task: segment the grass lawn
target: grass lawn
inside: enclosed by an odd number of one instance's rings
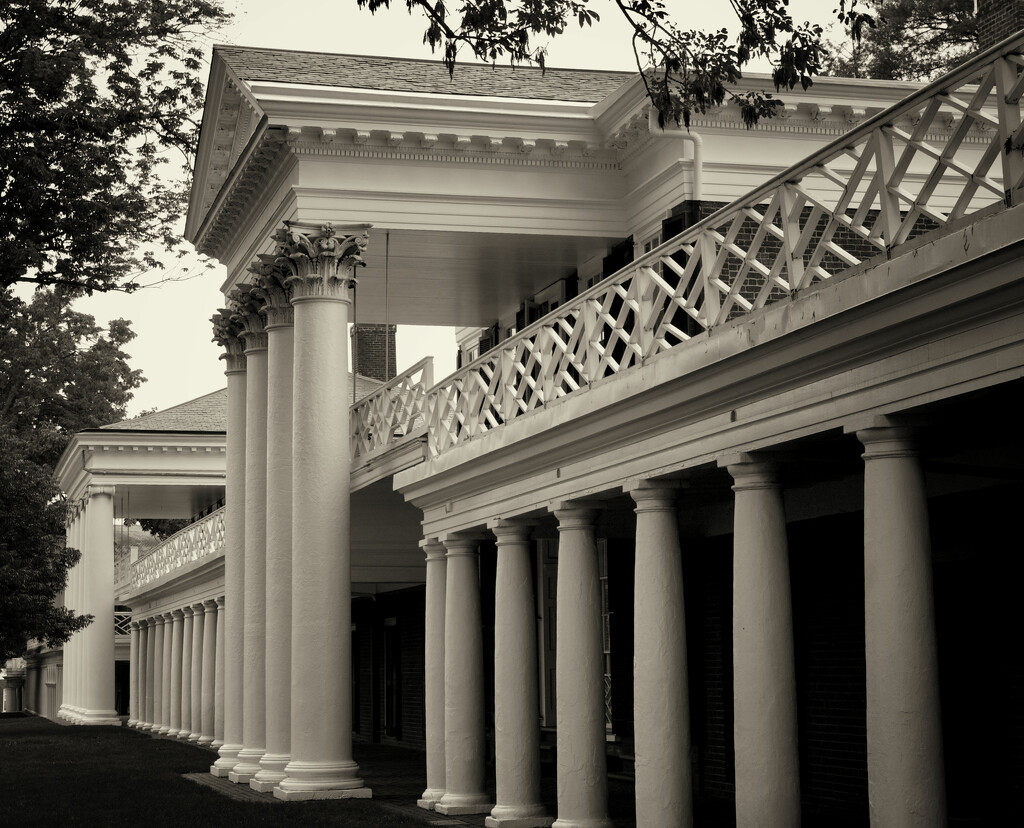
[[[155,739],[126,728],[62,726],[41,718],[0,716],[0,825],[22,826],[147,826],[247,826],[356,826],[360,828],[422,826],[424,822],[383,808],[371,800],[341,800],[303,803],[239,802],[181,776],[186,773],[207,772],[215,756],[211,751],[165,739]]]

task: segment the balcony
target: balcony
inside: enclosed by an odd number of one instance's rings
[[[224,507],[191,524],[170,537],[145,557],[133,563],[131,570],[130,592],[135,593],[167,575],[193,563],[212,559],[224,555]]]

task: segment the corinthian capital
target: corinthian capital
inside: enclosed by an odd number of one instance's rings
[[[210,320],[213,326],[213,341],[225,349],[225,353],[220,356],[227,361],[227,372],[245,371],[246,364],[242,342],[240,338],[241,328],[235,320],[232,311],[225,309],[219,309]]]
[[[267,349],[267,335],[265,331],[262,313],[263,301],[261,294],[256,290],[252,284],[242,283],[235,286],[228,295],[229,306],[233,314],[233,318],[240,327],[240,336],[246,353],[256,350]]]
[[[265,326],[268,330],[275,327],[292,325],[294,321],[294,312],[291,302],[291,288],[286,282],[288,271],[281,265],[277,263],[278,255],[260,254],[256,262],[252,263],[248,269],[254,276],[253,291],[262,301],[261,313],[265,316]]]
[[[346,237],[338,236],[332,224],[326,223],[312,233],[300,232],[294,224],[278,231],[274,237],[278,244],[278,262],[286,271],[285,283],[292,287],[293,299],[317,297],[348,299],[348,291],[357,284],[354,274],[356,266],[365,266],[363,255],[369,242],[367,228]]]

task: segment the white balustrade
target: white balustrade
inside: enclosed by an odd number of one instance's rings
[[[152,553],[134,563],[132,574],[132,587],[136,590],[188,564],[210,556],[223,555],[224,547],[224,509],[222,508],[191,524],[169,538],[154,549]]]
[[[353,460],[365,462],[368,457],[381,452],[400,441],[422,431],[425,425],[425,403],[428,389],[433,385],[432,357],[427,357],[390,381],[372,394],[350,407],[351,438],[351,452]]]
[[[763,185],[650,252],[505,341],[430,390],[426,402],[430,452],[433,456],[596,382],[622,372],[726,322],[825,283],[844,271],[890,257],[910,241],[941,233],[1024,200],[1024,129],[1021,108],[1024,80],[1021,38],[994,48],[871,119]]]

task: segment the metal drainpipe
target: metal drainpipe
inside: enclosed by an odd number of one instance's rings
[[[691,142],[693,147],[693,165],[691,199],[698,202],[702,200],[703,156],[703,141],[701,136],[694,131],[681,128],[674,130],[663,129],[658,124],[656,111],[652,108],[648,114],[649,133],[654,137],[682,139]]]

